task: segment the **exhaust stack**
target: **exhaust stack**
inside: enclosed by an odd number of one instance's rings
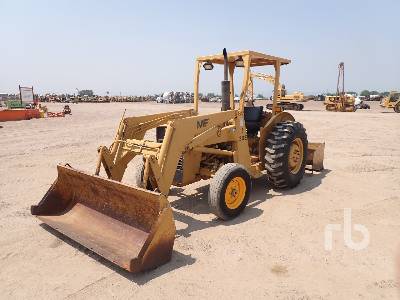
[[[228,79],[228,60],[226,48],[223,49],[224,63],[224,79],[221,83],[221,93],[222,97],[221,106],[221,111],[226,111],[231,109],[230,104],[230,82]]]

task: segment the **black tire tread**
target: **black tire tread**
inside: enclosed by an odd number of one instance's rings
[[[304,128],[301,123],[294,121],[286,121],[277,124],[272,131],[267,137],[267,141],[265,151],[265,168],[267,171],[267,177],[270,184],[275,188],[281,189],[288,188],[292,188],[298,185],[304,174],[304,172],[307,154],[307,136]],[[294,177],[290,178],[289,171],[284,168],[288,165],[283,162],[287,161],[287,157],[291,142],[296,137],[302,137],[304,148],[305,148],[303,160],[303,165],[298,174]]]
[[[398,103],[394,106],[394,110],[396,113],[400,113],[400,102]]]

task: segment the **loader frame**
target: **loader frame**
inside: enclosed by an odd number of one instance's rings
[[[113,143],[110,147],[101,146],[98,150],[99,156],[95,174],[98,175],[103,164],[107,176],[111,179],[121,181],[129,162],[137,155],[143,155],[145,162],[143,177],[143,187],[147,187],[150,182],[150,188],[168,196],[171,185],[183,186],[200,180],[212,177],[222,164],[232,162],[242,164],[253,178],[257,178],[263,175],[264,168],[264,147],[263,142],[276,123],[288,120],[294,121],[293,115],[285,112],[280,112],[277,102],[279,88],[280,66],[290,63],[290,60],[267,55],[252,51],[242,51],[228,54],[230,86],[230,110],[206,115],[199,115],[199,83],[201,66],[205,63],[224,64],[222,55],[205,56],[197,58],[195,65],[194,94],[194,109],[170,112],[145,116],[122,118]],[[260,128],[260,138],[247,136],[244,116],[244,109],[247,98],[249,83],[251,79],[251,67],[273,65],[275,72],[274,91],[272,112],[264,115]],[[243,80],[240,98],[239,107],[235,108],[233,79],[235,68],[235,62],[239,59],[243,61]],[[162,142],[144,140],[145,132],[161,126],[165,126],[165,133]],[[183,160],[183,168],[177,177],[177,168]]]

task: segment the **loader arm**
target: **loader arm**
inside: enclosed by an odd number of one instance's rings
[[[147,174],[152,174],[157,184],[157,188],[160,193],[167,196],[171,187],[180,157],[184,154],[194,149],[198,144],[194,141],[200,141],[205,140],[221,127],[237,117],[237,111],[227,111],[201,116],[194,116],[175,120],[168,123],[164,139],[160,148],[154,153],[145,154],[146,164],[144,175],[145,180]]]
[[[251,95],[252,99],[254,96],[254,78],[255,78],[266,81],[274,86],[275,84],[275,77],[271,75],[262,73],[255,73],[251,72],[250,74],[250,78],[249,82],[248,91]],[[277,100],[280,100],[282,96],[282,85],[280,82],[278,85],[278,89]]]
[[[123,118],[121,121],[114,140],[110,147],[102,146],[98,147],[98,154],[99,156],[96,168],[95,175],[99,175],[101,166],[103,165],[108,178],[118,181],[122,180],[125,171],[128,164],[139,152],[130,151],[131,147],[126,147],[126,141],[131,138],[131,145],[136,140],[136,144],[141,143],[141,147],[145,148],[142,142],[145,135],[148,130],[155,128],[161,125],[165,125],[170,121],[176,119],[184,118],[195,114],[194,110],[190,109],[188,110],[184,110],[157,114],[144,116]]]

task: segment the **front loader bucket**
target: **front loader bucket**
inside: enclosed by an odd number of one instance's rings
[[[84,246],[123,268],[131,272],[137,272],[152,269],[169,261],[171,257],[176,232],[172,211],[166,197],[158,193],[126,185],[119,182],[87,174],[69,167],[58,165],[58,177],[38,205],[31,207],[31,213],[48,225]]]
[[[307,165],[311,165],[311,170],[314,171],[322,171],[324,168],[323,162],[324,158],[324,153],[325,143],[308,143],[307,156]]]

